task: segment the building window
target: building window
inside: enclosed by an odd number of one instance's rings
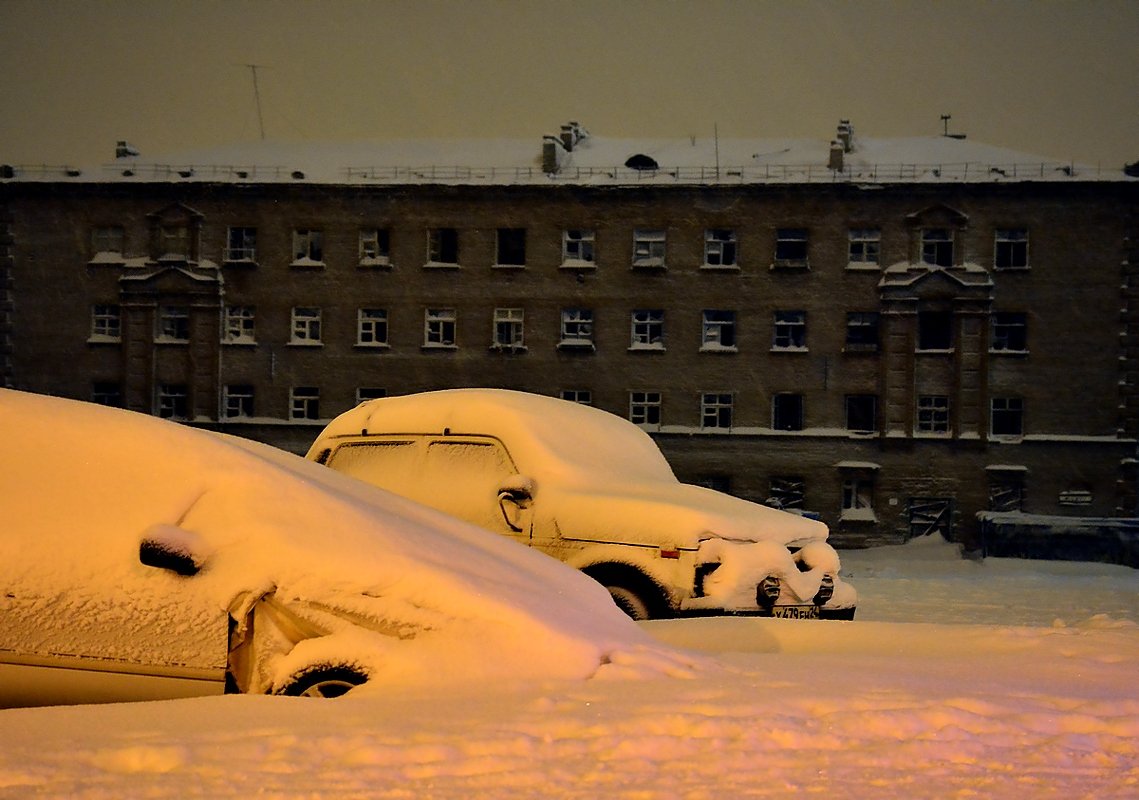
[[[592,267],[595,263],[595,233],[591,230],[569,229],[563,231],[563,242],[562,265],[572,267]]]
[[[631,313],[631,336],[630,349],[641,349],[664,350],[664,310],[638,310]]]
[[[115,382],[99,381],[93,382],[91,397],[91,402],[101,405],[115,407],[123,407],[123,402],[121,385]]]
[[[842,494],[840,518],[845,520],[866,521],[874,521],[875,517],[873,509],[874,483],[874,478],[872,474],[853,474],[844,478],[842,488]]]
[[[372,400],[387,397],[387,390],[383,388],[373,387],[358,387],[356,391],[356,405]]]
[[[999,269],[1025,269],[1029,268],[1028,237],[1027,229],[1019,228],[1017,229],[999,229],[995,231],[994,254],[994,268]]]
[[[518,308],[495,308],[493,317],[492,348],[501,349],[517,350],[524,349],[524,309]]]
[[[255,343],[255,309],[251,306],[226,306],[224,313],[223,342],[230,343],[251,344]]]
[[[661,413],[662,403],[660,392],[630,392],[630,401],[629,420],[635,424],[646,427],[659,428],[662,417]]]
[[[772,350],[806,350],[806,311],[775,311],[774,316],[773,343]]]
[[[772,426],[774,430],[793,431],[804,430],[804,410],[803,395],[795,393],[783,393],[772,396]]]
[[[120,226],[99,226],[92,229],[91,234],[91,244],[94,260],[105,260],[117,262],[121,262],[123,257],[125,241],[125,235],[124,228]]]
[[[459,266],[459,248],[458,231],[453,228],[435,228],[427,230],[428,264],[434,266]]]
[[[858,433],[872,433],[877,431],[877,396],[872,394],[854,394],[845,396],[846,426],[847,430]]]
[[[879,312],[847,312],[845,348],[846,351],[877,351],[879,347]]]
[[[776,230],[775,257],[775,267],[799,267],[808,265],[808,230],[801,228],[781,228]]]
[[[293,265],[323,265],[323,235],[320,229],[293,229]]]
[[[948,351],[953,349],[953,313],[948,311],[919,311],[917,316],[918,328],[918,351]]]
[[[922,262],[929,265],[941,267],[952,267],[954,262],[954,245],[952,232],[947,229],[936,228],[934,229],[923,229],[921,243],[922,247],[921,254]]]
[[[223,398],[224,408],[224,414],[227,419],[242,418],[249,418],[254,416],[254,386],[242,384],[225,385]]]
[[[188,390],[184,384],[162,384],[158,387],[157,404],[157,415],[165,419],[186,420],[189,413]]]
[[[390,266],[390,233],[387,229],[371,228],[359,230],[358,250],[359,266]]]
[[[190,256],[190,230],[188,226],[180,225],[164,225],[159,228],[159,260],[187,261]]]
[[[848,268],[872,268],[877,269],[880,261],[880,229],[849,229],[848,234]]]
[[[457,315],[454,308],[427,308],[425,314],[424,347],[433,348],[456,348],[456,331]]]
[[[368,347],[388,347],[388,322],[387,311],[383,309],[365,308],[359,308],[358,313],[357,345]]]
[[[91,341],[114,342],[121,342],[121,324],[120,307],[116,305],[95,304],[92,309]]]
[[[778,509],[803,509],[805,505],[805,481],[799,476],[775,476],[770,479],[769,490],[769,497],[764,501],[764,505]]]
[[[1014,397],[993,397],[991,401],[991,418],[990,427],[991,435],[995,438],[1020,438],[1023,434],[1023,417],[1024,407],[1022,398]]]
[[[949,435],[949,397],[941,395],[923,395],[918,398],[916,431],[923,434],[938,435]]]
[[[992,335],[991,350],[995,352],[1010,353],[1022,353],[1027,352],[1027,314],[1020,312],[994,312],[991,318]]]
[[[497,232],[496,259],[496,266],[526,266],[526,228],[499,228]]]
[[[163,342],[188,342],[190,338],[190,311],[188,307],[182,306],[160,306],[158,316],[158,323],[157,340]]]
[[[592,394],[591,390],[579,389],[570,389],[568,390],[563,390],[560,395],[563,400],[584,405],[592,405]]]
[[[729,393],[702,393],[701,398],[701,428],[706,430],[711,429],[730,430],[732,426],[733,406],[733,395]]]
[[[724,310],[703,310],[701,351],[736,352],[736,312]]]
[[[1023,510],[1024,492],[1024,476],[1022,470],[1008,469],[997,469],[989,467],[989,509],[998,512],[1015,512]]]
[[[666,231],[659,229],[636,229],[634,233],[632,266],[637,267],[665,267],[666,245]]]
[[[256,258],[256,227],[229,227],[227,233],[226,247],[224,255],[224,262],[254,262]]]
[[[704,243],[704,267],[735,267],[737,263],[737,241],[735,232],[727,229],[706,229]]]
[[[559,344],[560,348],[571,348],[578,347],[593,349],[593,309],[571,308],[562,308],[561,313],[561,332]]]
[[[314,387],[295,387],[291,390],[290,399],[290,420],[319,420],[319,389]]]
[[[322,312],[320,308],[310,307],[293,307],[292,312],[292,333],[290,344],[303,345],[319,345],[321,341],[321,334]]]

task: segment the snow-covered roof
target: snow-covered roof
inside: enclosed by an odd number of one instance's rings
[[[1120,168],[1101,169],[950,136],[894,138],[853,138],[851,147],[843,154],[843,170],[830,169],[831,139],[758,139],[698,137],[679,139],[629,139],[584,135],[567,151],[560,143],[557,171],[543,169],[542,146],[557,137],[516,139],[446,139],[315,142],[252,141],[217,148],[153,156],[145,152],[98,165],[0,165],[0,181],[35,181],[147,183],[152,182],[292,183],[373,185],[434,183],[459,185],[558,184],[622,185],[796,183],[817,182],[888,183],[1131,180]],[[625,165],[637,155],[641,168]]]

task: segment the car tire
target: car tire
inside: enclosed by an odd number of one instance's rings
[[[367,682],[369,676],[355,668],[342,666],[325,666],[310,669],[293,676],[287,684],[276,693],[284,695],[311,697],[332,698],[342,696],[354,688]]]
[[[618,607],[630,617],[635,620],[644,620],[649,619],[651,615],[648,603],[635,591],[626,587],[618,585],[605,586]]]

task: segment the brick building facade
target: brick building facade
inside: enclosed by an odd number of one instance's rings
[[[895,542],[931,529],[976,545],[978,511],[993,510],[1094,517],[1135,516],[1135,453],[1139,424],[1139,258],[1136,253],[1138,182],[1123,175],[1053,164],[951,138],[861,142],[845,127],[834,142],[781,148],[759,142],[685,142],[655,146],[591,139],[575,125],[543,143],[514,143],[489,153],[456,144],[452,159],[400,168],[351,167],[342,148],[335,171],[300,153],[241,153],[160,165],[132,156],[97,170],[4,167],[0,175],[0,382],[9,387],[124,406],[304,451],[325,421],[364,398],[459,386],[508,387],[593,403],[651,430],[681,479],[820,515],[840,546]],[[411,146],[370,157],[389,164],[414,158]]]

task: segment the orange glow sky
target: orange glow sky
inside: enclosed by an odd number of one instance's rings
[[[952,114],[951,129],[978,140],[1052,158],[1113,167],[1139,160],[1139,1],[1083,0],[1079,2],[943,0],[829,2],[746,0],[358,0],[229,2],[170,0],[0,0],[0,163],[96,164],[112,160],[115,140],[128,139],[147,156],[258,138],[259,127],[249,63],[263,65],[258,74],[266,136],[277,139],[339,139],[473,136],[539,138],[569,119],[579,120],[596,135],[660,137],[719,136],[829,138],[844,116],[866,137],[940,134],[942,113]]]

